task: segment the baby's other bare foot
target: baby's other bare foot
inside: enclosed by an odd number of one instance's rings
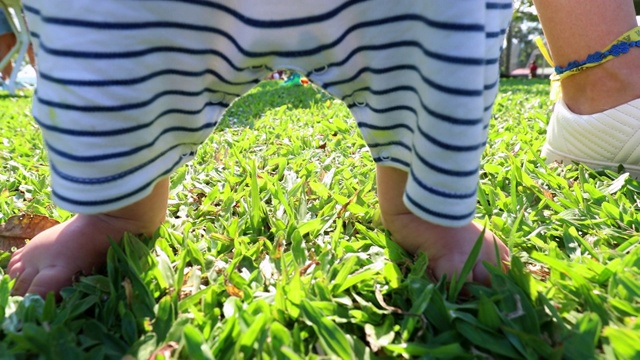
[[[460,273],[476,242],[482,233],[482,227],[474,223],[459,228],[441,226],[422,219],[411,213],[402,200],[407,180],[407,173],[398,169],[377,165],[377,174],[378,194],[383,223],[390,232],[395,242],[412,254],[423,252],[427,255],[430,267],[436,277],[440,278],[445,275],[450,279],[456,274]],[[509,252],[506,246],[491,232],[487,230],[484,234],[482,248],[472,272],[466,280],[470,282],[478,282],[485,285],[490,285],[490,275],[481,262],[485,261],[494,265],[504,267],[502,263],[509,260]],[[496,245],[500,254],[497,259],[495,249]]]
[[[472,250],[472,249],[483,230],[482,226],[472,222],[464,227],[456,228],[442,226],[427,222],[411,214],[398,215],[391,219],[385,219],[385,224],[391,233],[394,241],[413,254],[424,251],[429,260],[429,267],[437,279],[445,276],[449,279],[459,275]],[[487,262],[506,270],[505,263],[509,261],[509,249],[491,231],[486,230],[483,237],[481,250],[474,266],[466,281],[480,283],[487,286],[491,284],[490,274],[482,263]],[[498,258],[496,258],[496,246],[498,251]]]
[[[8,266],[8,275],[16,280],[13,290],[13,295],[37,294],[44,297],[49,292],[57,293],[64,287],[71,285],[73,277],[79,272],[90,274],[95,269],[104,264],[110,244],[109,237],[119,242],[125,231],[112,222],[106,220],[101,216],[94,216],[78,215],[70,220],[53,227],[37,235],[24,247],[20,249],[13,254]]]
[[[13,254],[8,266],[8,272],[11,278],[16,279],[13,289],[13,295],[23,295],[29,293],[37,294],[44,297],[49,292],[58,293],[62,288],[71,284],[74,276],[79,272],[88,274],[105,263],[110,244],[109,239],[119,242],[125,232],[150,235],[165,219],[168,190],[168,182],[166,178],[159,181],[149,196],[124,208],[106,214],[90,215],[77,215],[72,219],[48,229],[34,237],[27,245]]]

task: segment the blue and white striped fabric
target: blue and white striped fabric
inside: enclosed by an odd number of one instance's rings
[[[268,1],[246,0],[221,1],[207,0],[24,0],[24,5],[39,59],[39,77],[33,113],[44,134],[51,164],[53,197],[59,206],[78,213],[101,213],[126,206],[149,194],[154,184],[191,159],[230,103],[256,84],[272,69],[285,68],[297,70],[349,105],[376,162],[410,172],[404,202],[418,216],[443,225],[458,226],[468,223],[474,215],[480,158],[485,146],[492,104],[497,93],[499,53],[511,13],[511,0],[292,0]]]

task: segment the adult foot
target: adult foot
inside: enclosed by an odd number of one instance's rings
[[[580,115],[571,111],[564,101],[560,100],[556,105],[547,130],[547,138],[542,150],[542,156],[546,157],[547,163],[556,162],[567,163],[578,162],[594,169],[610,169],[616,171],[621,164],[634,178],[640,178],[640,153],[637,148],[640,141],[640,98],[608,110],[590,115]]]

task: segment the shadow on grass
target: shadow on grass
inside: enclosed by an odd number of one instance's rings
[[[26,91],[20,90],[15,93],[16,94],[11,94],[5,91],[0,92],[0,101],[8,99],[12,99],[19,98],[21,99],[26,98],[31,98],[33,95],[33,90],[28,90]]]
[[[259,84],[253,89],[246,94],[236,100],[232,104],[226,111],[221,121],[217,127],[218,130],[226,128],[243,127],[252,127],[255,121],[271,109],[287,106],[293,109],[310,109],[318,104],[322,104],[333,97],[321,89],[314,86],[281,86],[282,82],[270,81],[266,81]]]

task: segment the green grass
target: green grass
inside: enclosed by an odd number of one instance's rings
[[[195,160],[172,176],[168,222],[149,240],[130,236],[110,251],[108,264],[102,273],[81,278],[73,288],[65,289],[60,304],[51,297],[10,297],[11,280],[5,275],[0,281],[0,358],[147,358],[220,359],[243,358],[285,359],[310,358],[483,358],[550,359],[639,358],[640,348],[640,249],[639,182],[612,172],[595,172],[578,165],[562,167],[544,164],[539,155],[551,106],[546,81],[503,81],[483,165],[477,215],[508,243],[514,256],[508,275],[495,271],[492,288],[470,286],[470,298],[456,299],[443,283],[434,283],[424,274],[428,262],[423,255],[413,259],[392,243],[380,226],[375,193],[374,164],[345,106],[310,87],[282,87],[266,82],[234,104]],[[43,214],[63,221],[72,215],[51,205],[47,182],[48,170],[39,132],[29,116],[30,93],[18,98],[0,96],[0,222],[17,213]],[[0,257],[3,270],[10,255],[4,252]]]

